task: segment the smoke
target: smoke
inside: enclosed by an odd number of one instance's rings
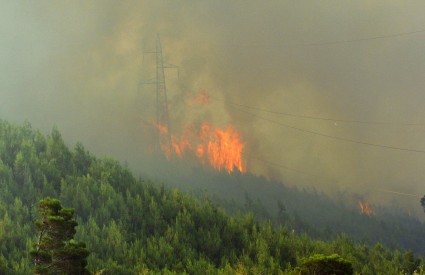
[[[246,144],[245,158],[248,171],[300,186],[312,186],[324,190],[348,189],[363,193],[379,201],[393,197],[375,190],[381,188],[410,193],[423,194],[425,154],[387,149],[334,139],[294,129],[283,125],[362,142],[414,149],[425,150],[423,126],[410,126],[395,124],[364,124],[300,118],[267,113],[238,106],[233,103],[279,112],[344,120],[424,123],[423,94],[425,65],[422,45],[425,41],[425,34],[421,32],[396,36],[391,35],[422,30],[425,25],[422,13],[425,4],[421,1],[323,1],[305,4],[295,1],[198,1],[45,1],[29,2],[3,1],[0,10],[1,56],[0,93],[0,117],[16,121],[26,120],[47,132],[56,124],[70,143],[81,140],[91,151],[125,160],[136,170],[148,170],[154,138],[151,125],[155,118],[155,94],[153,88],[139,83],[154,76],[149,63],[152,57],[142,52],[154,48],[157,32],[161,35],[165,61],[179,66],[179,78],[173,69],[166,72],[172,129],[177,132],[187,125],[207,120],[221,127],[231,123],[241,132]],[[188,107],[187,101],[203,88],[212,97],[207,107]]]

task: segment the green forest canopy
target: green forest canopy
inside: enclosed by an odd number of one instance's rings
[[[298,272],[295,268],[317,254],[328,255],[337,254],[352,265],[354,272],[365,274],[397,274],[423,269],[423,258],[417,258],[410,252],[389,249],[378,243],[373,246],[355,242],[342,235],[331,241],[314,240],[305,234],[299,234],[286,227],[273,225],[270,221],[257,221],[252,214],[236,214],[231,216],[207,198],[200,200],[176,190],[170,190],[159,184],[138,179],[116,161],[108,158],[95,158],[79,142],[72,150],[66,146],[59,132],[55,127],[47,137],[35,130],[28,123],[19,126],[0,120],[0,274],[32,274],[32,266],[29,252],[36,241],[37,232],[33,222],[40,218],[37,212],[38,201],[47,196],[59,199],[64,206],[73,208],[79,224],[75,238],[85,243],[90,252],[87,268],[93,272],[103,270],[104,274],[136,274],[154,272],[169,274],[185,273],[192,274],[287,274]]]

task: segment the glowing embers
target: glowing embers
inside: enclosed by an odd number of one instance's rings
[[[361,214],[365,215],[370,217],[370,216],[374,215],[374,212],[372,208],[369,203],[363,201],[359,201],[359,205]]]
[[[172,153],[181,158],[185,157],[185,154],[190,155],[195,155],[203,165],[208,164],[218,171],[224,170],[230,173],[236,170],[241,172],[245,172],[242,156],[244,145],[240,135],[232,125],[228,125],[226,129],[217,128],[208,123],[204,122],[201,125],[198,130],[194,130],[193,127],[186,129],[182,135],[171,135],[171,146],[161,144],[161,149],[168,159]],[[157,126],[160,135],[168,135],[168,129],[163,126]]]

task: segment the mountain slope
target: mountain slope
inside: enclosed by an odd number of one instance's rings
[[[197,195],[207,194],[215,202],[226,209],[227,213],[235,213],[239,211],[252,212],[257,220],[270,219],[275,226],[284,225],[300,233],[307,233],[313,237],[328,240],[334,239],[338,234],[344,233],[354,240],[374,245],[379,242],[393,249],[398,248],[410,250],[425,257],[425,240],[423,236],[425,229],[425,224],[398,207],[392,206],[373,206],[374,213],[370,216],[361,213],[359,206],[361,195],[351,194],[341,194],[333,198],[312,188],[308,189],[301,189],[285,185],[280,182],[248,174],[234,173],[230,175],[224,172],[220,173],[207,169],[197,169],[184,173],[178,173],[183,169],[176,164],[170,164],[164,171],[172,170],[173,180],[168,180],[168,186],[185,190]],[[416,204],[420,209],[420,203],[418,199]]]
[[[55,129],[46,137],[29,125],[17,126],[5,121],[0,122],[0,274],[31,274],[31,266],[28,253],[36,235],[33,223],[37,217],[36,204],[42,197],[49,196],[60,199],[63,206],[75,208],[78,222],[76,240],[85,241],[90,252],[88,268],[93,271],[104,270],[104,274],[135,274],[148,272],[203,274],[264,273],[271,274],[290,273],[301,258],[318,253],[328,254],[337,253],[351,262],[355,270],[364,274],[398,274],[404,269],[417,267],[420,263],[409,252],[391,251],[378,244],[374,247],[355,243],[343,235],[330,242],[316,241],[305,235],[299,235],[283,227],[274,228],[270,222],[257,222],[251,214],[230,216],[208,199],[198,200],[177,190],[170,190],[161,185],[136,179],[116,161],[106,158],[100,159],[93,156],[79,143],[72,150],[66,146],[59,131]]]

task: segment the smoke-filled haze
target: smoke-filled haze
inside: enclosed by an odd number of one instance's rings
[[[166,70],[171,125],[174,132],[184,131],[185,126],[207,121],[224,128],[230,123],[240,132],[245,142],[244,158],[247,172],[276,178],[293,185],[310,186],[325,190],[355,190],[371,200],[391,200],[394,195],[379,189],[423,195],[425,176],[425,153],[408,150],[425,150],[425,54],[424,1],[334,1],[27,1],[3,1],[0,5],[0,118],[19,122],[27,120],[47,133],[56,124],[70,145],[80,140],[90,151],[127,161],[135,172],[148,173],[153,144],[152,123],[155,119],[155,90],[140,83],[153,77],[152,55],[142,53],[155,48],[156,33],[160,35],[166,63],[180,66],[178,70]],[[200,90],[206,90],[211,98],[205,107],[189,104]],[[331,118],[335,120],[311,119],[267,113],[259,109],[312,117]],[[399,150],[339,140],[332,137],[405,149]],[[388,122],[384,125],[341,121]],[[400,197],[399,200],[418,202],[413,197]],[[417,123],[422,125],[404,125],[399,123]],[[258,108],[239,107],[234,103]]]

